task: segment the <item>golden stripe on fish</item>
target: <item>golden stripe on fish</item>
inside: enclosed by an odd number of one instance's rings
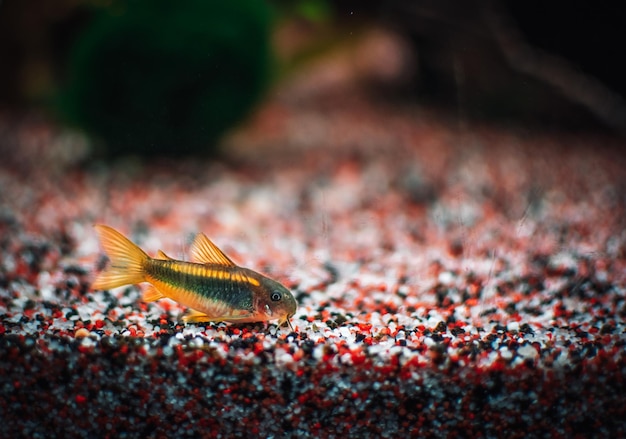
[[[150,257],[137,246],[115,230],[107,226],[97,225],[95,227],[100,237],[102,247],[111,260],[110,266],[104,271],[100,273],[92,285],[94,289],[108,289],[129,284],[147,282],[152,285],[144,294],[144,301],[154,301],[166,297],[191,308],[184,320],[188,322],[214,321],[245,322],[265,321],[278,319],[280,324],[286,322],[290,325],[290,319],[296,311],[297,303],[289,290],[279,283],[257,272],[237,265],[233,262],[203,234],[198,234],[191,247],[191,262],[179,261],[171,258],[159,250],[155,258]]]
[[[207,264],[206,266],[199,265],[170,260],[168,261],[163,261],[154,259],[152,264],[166,266],[170,271],[186,275],[192,276],[207,277],[234,282],[245,283],[255,286],[260,286],[260,282],[253,278],[243,274],[240,267],[235,267],[233,268]]]

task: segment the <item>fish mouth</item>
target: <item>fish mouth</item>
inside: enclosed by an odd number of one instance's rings
[[[290,328],[292,332],[295,332],[295,330],[290,321],[294,314],[286,314],[283,318],[279,323],[279,327],[283,325],[286,322]]]
[[[295,331],[290,320],[293,316],[296,313],[285,313],[282,318],[280,318],[278,325],[280,327],[287,323],[290,328],[294,333]],[[270,305],[265,304],[264,311],[267,317],[271,319],[274,313],[269,306]]]

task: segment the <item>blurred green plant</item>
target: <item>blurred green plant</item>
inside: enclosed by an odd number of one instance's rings
[[[274,2],[279,8],[283,15],[290,17],[295,17],[306,20],[313,23],[325,23],[330,21],[332,17],[332,8],[327,0],[274,0]]]
[[[130,154],[174,156],[214,152],[218,139],[230,128],[247,115],[266,89],[272,76],[273,58],[270,42],[274,12],[267,2],[255,0],[188,0],[181,2],[166,0],[125,0],[112,2],[109,6],[96,8],[93,17],[71,50],[68,69],[68,81],[54,104],[65,120],[104,142],[108,155]]]

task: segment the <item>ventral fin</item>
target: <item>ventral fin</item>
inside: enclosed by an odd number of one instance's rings
[[[239,310],[234,313],[221,316],[211,316],[202,312],[191,309],[189,309],[182,318],[185,323],[222,322],[242,323],[254,321],[254,314],[244,310]]]
[[[199,233],[195,238],[191,246],[191,258],[193,262],[205,264],[214,264],[231,267],[236,267],[236,264],[230,259],[212,242],[203,233]]]
[[[186,323],[195,323],[208,322],[212,320],[208,315],[202,312],[191,309],[189,309],[185,315],[183,317],[183,321]]]
[[[155,258],[161,260],[172,260],[174,259],[165,254],[162,250],[158,250],[158,251]]]
[[[152,285],[144,292],[143,297],[143,301],[148,302],[153,302],[165,297],[164,295],[153,286]]]

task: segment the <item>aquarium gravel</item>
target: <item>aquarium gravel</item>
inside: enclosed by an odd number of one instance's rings
[[[600,138],[559,134],[533,134],[479,125],[463,129],[432,115],[382,107],[365,99],[339,103],[330,95],[303,103],[287,96],[307,94],[296,86],[272,98],[249,124],[224,143],[225,155],[219,160],[101,162],[84,155],[87,144],[36,119],[1,120],[0,217],[0,437],[339,437],[624,437],[626,433],[626,162],[623,146]],[[140,285],[95,292],[89,284],[107,263],[92,225],[102,222],[120,230],[153,256],[160,249],[177,259],[187,260],[191,236],[203,231],[237,263],[271,276],[290,288],[299,303],[291,328],[274,324],[183,323],[184,308],[173,301],[142,302]]]

